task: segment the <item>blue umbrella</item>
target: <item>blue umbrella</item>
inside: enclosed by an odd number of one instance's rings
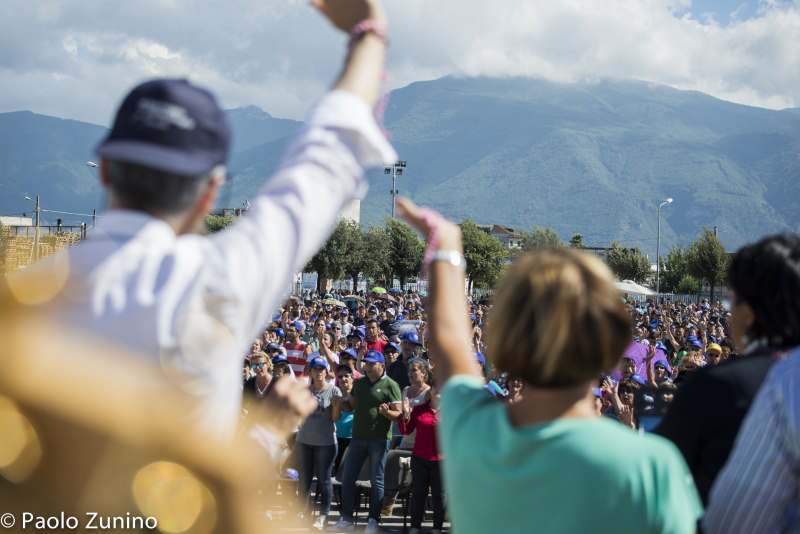
[[[401,293],[402,293],[402,290],[398,288],[390,288],[389,291],[391,293],[396,293],[394,294]]]

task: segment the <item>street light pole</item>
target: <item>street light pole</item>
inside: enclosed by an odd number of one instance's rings
[[[396,187],[396,182],[397,176],[403,175],[403,171],[407,164],[407,161],[399,160],[391,166],[385,167],[384,174],[392,174],[392,188],[390,191],[392,198],[392,207],[391,214],[392,218],[395,218],[395,200],[399,191]]]
[[[673,198],[668,198],[658,206],[657,213],[657,253],[656,257],[657,263],[656,296],[656,302],[657,306],[660,296],[660,210],[664,205],[669,204],[673,202]]]

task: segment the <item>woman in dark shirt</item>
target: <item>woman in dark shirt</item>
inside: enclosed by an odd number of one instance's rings
[[[728,284],[732,292],[731,305],[731,331],[736,347],[743,357],[728,360],[693,372],[679,388],[662,422],[655,432],[673,441],[681,451],[691,471],[704,504],[708,503],[708,494],[719,472],[726,462],[742,422],[772,363],[789,348],[800,344],[800,237],[785,234],[772,236],[738,250],[729,267]]]

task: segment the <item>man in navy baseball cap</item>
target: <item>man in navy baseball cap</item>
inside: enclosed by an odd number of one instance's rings
[[[140,84],[129,93],[119,108],[111,131],[95,152],[102,158],[139,165],[191,178],[202,176],[218,166],[224,165],[229,151],[231,135],[226,116],[210,92],[179,79],[157,79]]]
[[[315,8],[349,38],[349,48],[334,86],[310,111],[302,126],[287,144],[287,152],[275,174],[250,196],[248,212],[220,233],[206,235],[205,221],[223,181],[232,138],[224,112],[210,92],[181,79],[155,79],[136,86],[122,99],[109,134],[98,146],[100,180],[108,192],[108,210],[99,218],[90,238],[56,256],[69,265],[63,291],[46,304],[68,328],[109,340],[143,355],[147,361],[168,362],[169,378],[176,384],[185,383],[177,375],[186,373],[193,387],[181,389],[192,396],[186,420],[199,432],[213,438],[232,440],[239,430],[241,407],[241,362],[229,356],[246,350],[280,303],[292,277],[324,243],[344,207],[367,191],[366,168],[388,165],[398,159],[375,120],[374,108],[380,89],[385,57],[385,17],[377,0],[349,0],[345,2],[315,1]],[[317,406],[304,384],[277,383],[267,404],[282,416],[268,422],[280,440]],[[38,276],[36,269],[25,269],[27,276]],[[53,276],[45,263],[43,275]]]

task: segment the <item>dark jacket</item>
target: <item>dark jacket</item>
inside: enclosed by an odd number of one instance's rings
[[[728,360],[718,365],[701,369],[689,376],[676,392],[674,400],[660,424],[654,432],[672,441],[681,451],[690,469],[704,505],[707,505],[709,493],[716,478],[730,454],[739,429],[748,410],[778,353],[774,350],[764,349],[751,355]]]

